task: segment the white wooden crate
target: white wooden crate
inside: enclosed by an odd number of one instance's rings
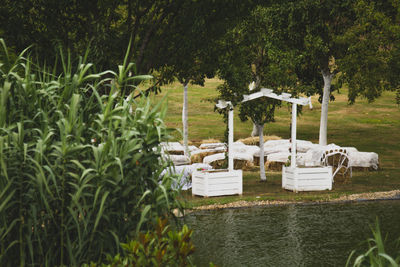
[[[242,170],[235,170],[231,171],[225,170],[209,170],[207,171],[196,171],[192,173],[192,195],[196,195],[208,197],[213,196],[232,195],[237,194],[241,195],[243,191]]]
[[[331,190],[332,188],[333,177],[332,176],[332,166],[322,167],[299,167],[293,168],[284,166],[282,169],[282,188],[296,192],[301,191],[314,191]]]

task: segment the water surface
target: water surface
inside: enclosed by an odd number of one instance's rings
[[[387,249],[394,250],[393,239],[400,237],[400,200],[388,200],[386,201],[372,201],[352,203],[306,204],[301,204],[207,211],[193,213],[185,217],[187,223],[194,231],[193,238],[196,248],[194,259],[195,264],[199,266],[208,266],[210,261],[220,266],[344,266],[350,252],[354,249],[362,247],[364,241],[372,236],[370,226],[373,226],[377,217],[379,218],[381,229],[384,234],[389,233]]]

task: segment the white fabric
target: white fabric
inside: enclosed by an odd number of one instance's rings
[[[244,143],[239,141],[236,141],[232,144],[237,145],[246,145]]]
[[[287,152],[281,152],[277,153],[274,153],[267,156],[267,161],[272,162],[276,162],[287,163],[289,160],[289,156],[291,156],[291,153]],[[297,153],[296,158],[297,156],[297,159],[296,164],[299,166],[304,165],[305,159],[305,153]]]
[[[289,140],[287,139],[282,139],[278,140],[268,140],[268,141],[264,143],[264,148],[268,147],[272,147],[277,146],[285,145],[289,144]]]
[[[207,164],[211,164],[212,162],[225,159],[225,153],[219,153],[215,154],[204,157],[203,162],[203,163]],[[234,160],[243,160],[251,162],[253,162],[253,155],[248,153],[234,153],[233,156]]]
[[[379,161],[378,154],[374,152],[360,152],[350,151],[348,157],[349,155],[349,165],[352,167],[363,167],[367,168],[371,167],[376,170],[378,169]]]
[[[306,153],[297,153],[296,158],[297,156],[297,162],[296,160],[297,166],[305,166],[305,157]]]
[[[181,190],[187,190],[191,188],[192,187],[192,183],[190,178],[193,172],[199,169],[205,170],[209,170],[213,168],[210,165],[201,163],[194,163],[196,164],[188,165],[176,166],[172,166],[163,170],[161,174],[161,178],[162,177],[167,173],[171,175],[177,174],[182,176],[178,179],[179,184],[179,186],[177,182],[172,185],[173,188],[181,188]]]
[[[342,147],[340,148],[346,150],[347,153],[358,152],[358,150],[354,147]]]
[[[225,152],[226,150],[226,148],[224,147],[218,147],[214,149],[199,149],[191,152],[191,154],[192,156],[198,154],[207,152],[211,152],[218,153]]]
[[[349,159],[349,165],[352,166],[351,164],[360,164],[363,165],[360,163],[356,163],[357,159],[356,158],[360,155],[356,153],[368,153],[366,152],[358,152],[357,148],[351,147],[341,147],[334,144],[330,144],[326,146],[323,146],[315,144],[314,143],[313,147],[306,152],[303,157],[304,159],[304,166],[321,166],[321,159],[323,155],[326,151],[330,152],[331,151],[337,151],[342,150],[342,152],[346,151],[348,153]],[[355,152],[353,162],[352,160],[350,154]],[[364,163],[365,166],[369,163]]]
[[[189,145],[191,146],[188,146],[189,151],[192,152],[199,150],[200,150],[200,149],[193,145]]]
[[[200,149],[213,149],[219,147],[226,147],[226,144],[224,143],[205,143],[207,144],[202,144],[200,145]]]
[[[290,147],[289,143],[286,145],[280,145],[269,147],[264,147],[264,156],[267,156],[274,153],[284,153],[289,152],[289,147]],[[259,150],[258,153],[256,151],[255,155],[258,156],[260,155]]]
[[[321,158],[325,151],[324,149],[315,147],[317,148],[311,149],[305,153],[304,152],[303,159],[303,165],[308,167],[315,166],[321,166]]]
[[[297,144],[296,151],[300,153],[304,153],[313,148],[317,145],[312,143],[313,142],[302,140],[297,140],[296,143]]]
[[[246,161],[253,162],[254,159],[252,154],[248,153],[240,153],[234,152],[233,155],[234,160],[242,160]]]
[[[212,163],[213,162],[218,160],[222,160],[225,159],[225,153],[219,153],[215,154],[204,157],[203,162],[203,163],[208,164]]]
[[[255,153],[259,153],[260,148],[258,146],[252,145],[246,145],[242,143],[234,143],[232,149],[234,153],[243,153],[250,154],[252,157]]]
[[[184,151],[184,146],[178,142],[162,142],[161,145],[163,151]]]
[[[166,157],[170,159],[173,163],[176,166],[189,164],[191,163],[190,158],[184,155],[166,155]]]
[[[334,144],[330,144],[325,146],[314,144],[311,149],[308,150],[303,157],[304,159],[304,166],[310,167],[311,166],[321,166],[322,164],[321,159],[323,155],[326,151],[333,151],[341,149],[342,148]]]
[[[278,153],[284,153],[289,152],[290,147],[291,149],[291,144],[288,139],[282,139],[280,140],[270,140],[264,143],[264,156],[268,156],[269,154]],[[309,141],[301,140],[297,140],[296,143],[296,151],[299,153],[304,153],[311,149],[315,147],[316,145]],[[256,151],[253,155],[259,157],[259,151]]]
[[[268,155],[267,157],[267,161],[274,162],[279,162],[286,163],[288,161],[289,157],[291,154],[288,152],[279,152],[277,153],[273,153]]]

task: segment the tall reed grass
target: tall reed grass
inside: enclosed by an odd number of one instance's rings
[[[170,188],[174,177],[165,176],[160,180],[160,173],[168,163],[163,161],[160,155],[159,143],[168,137],[168,131],[163,122],[166,109],[159,103],[153,107],[147,98],[133,101],[137,82],[151,77],[147,76],[129,77],[129,73],[135,66],[125,60],[117,73],[111,71],[95,72],[92,64],[86,62],[86,54],[75,61],[70,54],[59,53],[59,66],[41,67],[27,56],[29,48],[13,58],[9,53],[4,40],[0,39],[1,50],[0,55],[0,266],[60,266],[67,265],[78,266],[85,262],[101,262],[106,254],[118,254],[120,242],[125,242],[136,233],[145,228],[149,220],[154,221],[157,216],[167,214],[180,204],[176,201],[177,191]],[[110,92],[104,96],[98,92]]]
[[[367,251],[356,256],[356,252],[355,250],[351,252],[346,263],[346,267],[350,266],[357,267],[367,266],[388,267],[400,267],[400,251],[397,251],[397,257],[395,258],[388,254],[385,248],[385,240],[382,236],[378,220],[376,220],[375,227],[371,228],[373,236],[367,240],[368,247]],[[400,239],[396,241],[400,243]],[[353,260],[353,255],[355,257]]]

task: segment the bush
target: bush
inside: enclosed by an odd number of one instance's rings
[[[117,255],[113,257],[108,257],[109,264],[105,265],[103,264],[100,266],[107,267],[149,266],[193,266],[190,260],[190,255],[194,253],[194,246],[191,240],[192,230],[189,230],[185,224],[180,231],[171,230],[169,225],[167,219],[159,219],[153,231],[149,231],[145,234],[141,233],[136,239],[121,245],[123,248],[125,256]],[[85,265],[82,267],[96,267],[100,265],[92,264],[90,265]]]
[[[395,258],[389,255],[385,250],[385,241],[382,237],[378,221],[377,219],[375,226],[375,229],[371,229],[374,237],[367,240],[368,248],[366,252],[359,255],[355,258],[353,262],[353,266],[377,266],[382,267],[386,266],[391,267],[396,267],[400,266],[400,254]],[[351,253],[347,260],[346,267],[349,266],[356,252],[354,249]]]
[[[128,77],[133,65],[126,62],[118,68],[120,73],[109,71],[98,73],[93,72],[94,67],[82,57],[73,65],[70,55],[66,56],[60,53],[62,73],[56,73],[56,67],[52,70],[37,67],[23,52],[13,60],[9,57],[5,43],[0,38],[0,44],[3,48],[0,58],[0,255],[0,266],[55,266],[70,265],[77,266],[90,261],[99,262],[104,260],[106,254],[119,254],[119,243],[129,239],[152,222],[159,216],[167,214],[179,205],[175,197],[178,192],[170,188],[174,177],[165,176],[160,180],[160,172],[168,164],[161,159],[159,144],[169,136],[163,121],[165,110],[160,104],[153,107],[147,98],[134,102],[135,84],[148,76]],[[110,93],[102,96],[98,91]]]

